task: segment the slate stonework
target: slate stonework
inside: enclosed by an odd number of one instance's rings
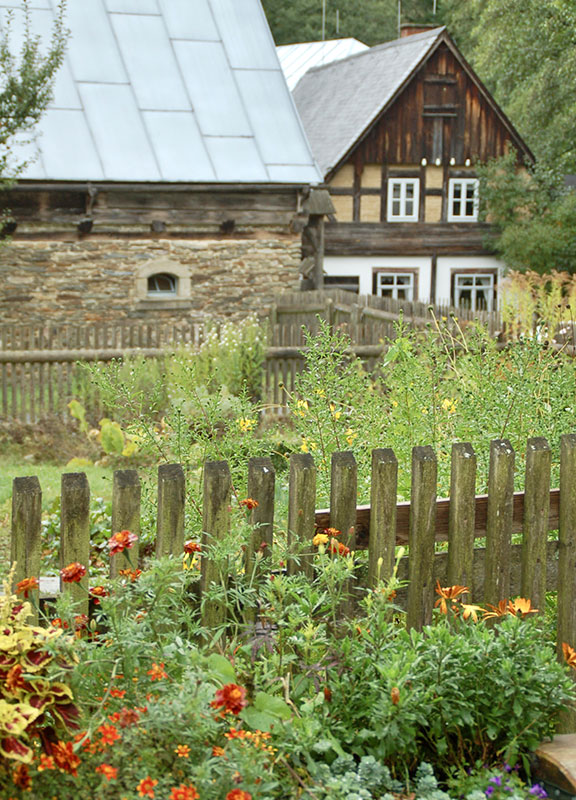
[[[124,319],[173,322],[183,320],[200,321],[206,318],[239,317],[252,311],[261,312],[273,296],[284,290],[296,290],[299,284],[300,236],[267,234],[260,238],[246,239],[206,240],[94,239],[74,242],[52,241],[16,241],[0,246],[0,323],[109,322]],[[165,266],[167,259],[189,272],[191,283],[190,298],[157,301],[138,298],[136,277],[157,261]]]

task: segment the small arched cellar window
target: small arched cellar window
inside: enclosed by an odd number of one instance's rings
[[[147,294],[152,297],[175,296],[178,294],[178,278],[175,276],[168,273],[155,273],[147,277]]]

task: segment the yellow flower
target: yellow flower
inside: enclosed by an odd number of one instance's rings
[[[330,410],[332,414],[333,419],[337,420],[341,417],[342,413],[341,411],[336,410],[336,406],[335,405],[331,403],[330,406]]]
[[[248,418],[237,418],[236,422],[239,428],[242,433],[250,432],[257,425],[256,420]]]
[[[329,542],[329,537],[323,533],[317,533],[313,538],[313,545],[317,547],[321,545],[325,545]]]
[[[323,389],[317,388],[316,390],[315,388],[315,393],[320,397],[325,397],[325,392]]]
[[[348,428],[345,435],[348,445],[352,445],[358,434],[352,429]]]
[[[450,414],[456,413],[456,405],[457,401],[453,399],[447,398],[442,401],[442,409],[446,411]]]
[[[421,410],[421,413],[424,415],[428,415],[428,409],[427,409],[423,407]]]
[[[298,400],[297,405],[296,414],[300,415],[301,417],[305,417],[309,409],[309,405],[307,400]]]
[[[317,447],[316,443],[307,439],[306,437],[302,437],[302,443],[300,449],[302,452],[307,453],[316,449]]]
[[[394,407],[394,408],[398,407],[398,401],[393,399],[391,402],[392,407]]]

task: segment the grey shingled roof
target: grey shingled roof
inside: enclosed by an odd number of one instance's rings
[[[380,45],[342,60],[309,70],[299,82],[293,92],[294,98],[315,157],[325,175],[338,164],[363,133],[382,111],[435,45],[444,32],[444,26],[413,35]]]
[[[36,147],[40,154],[21,177],[28,179],[156,182],[315,183],[321,180],[283,75],[260,0],[67,0],[66,23],[71,32],[65,64],[59,74],[54,99],[41,122]],[[58,0],[29,0],[33,31],[48,40]],[[9,8],[18,9],[21,0],[0,0],[0,23],[4,25]],[[22,38],[22,13],[15,9],[14,45]],[[35,148],[23,147],[16,152],[16,159],[30,154]]]
[[[310,69],[317,66],[324,65],[342,59],[359,52],[367,50],[368,46],[353,38],[300,43],[278,46],[277,51],[283,71],[290,89],[294,88],[302,76]]]

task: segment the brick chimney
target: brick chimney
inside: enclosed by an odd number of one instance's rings
[[[433,23],[432,24],[414,23],[402,23],[400,27],[400,37],[403,38],[416,34],[422,33],[433,29],[438,27],[438,25]]]

